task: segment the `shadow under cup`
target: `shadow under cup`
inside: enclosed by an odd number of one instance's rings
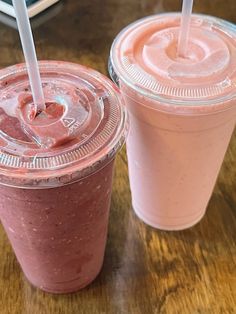
[[[180,14],[169,13],[148,17],[135,22],[122,30],[115,40],[111,49],[109,68],[110,75],[119,86],[124,98],[130,116],[130,132],[127,139],[127,150],[133,209],[144,222],[154,227],[165,230],[180,230],[193,226],[203,217],[210,198],[236,122],[236,91],[234,83],[236,78],[236,61],[234,57],[236,52],[236,34],[234,25],[216,18],[202,15],[193,15],[191,23],[191,29],[188,56],[188,60],[181,59],[177,55],[178,32],[181,18]]]
[[[67,143],[59,147],[43,148],[26,136],[22,129],[22,125],[18,117],[14,117],[6,107],[12,105],[23,94],[29,89],[25,65],[17,65],[0,71],[0,80],[2,88],[1,99],[1,135],[0,142],[1,146],[0,171],[0,218],[19,262],[25,275],[32,284],[41,289],[53,293],[67,293],[76,291],[88,285],[98,274],[102,266],[107,236],[107,232],[112,185],[114,162],[116,155],[123,144],[127,133],[127,116],[117,89],[107,78],[95,71],[75,64],[54,61],[46,62],[40,62],[40,69],[44,91],[46,98],[65,100],[69,105],[77,106],[84,118],[76,136]],[[66,127],[72,127],[72,117],[62,117]],[[68,109],[65,114],[72,111]]]

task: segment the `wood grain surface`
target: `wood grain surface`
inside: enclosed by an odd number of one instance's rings
[[[111,210],[108,241],[103,269],[95,281],[87,288],[76,294],[57,296],[50,295],[33,288],[24,278],[2,227],[0,229],[0,314],[98,314],[107,313],[111,314],[128,313],[136,314],[181,313],[214,313],[236,313],[236,138],[236,134],[234,134],[205,217],[196,227],[180,232],[161,232],[147,226],[138,219],[131,209],[131,203],[125,149],[117,157]],[[67,60],[90,66],[107,75],[107,60],[112,40],[121,28],[140,17],[164,11],[175,11],[180,9],[181,1],[173,0],[79,0],[68,0],[32,21],[39,59]],[[3,67],[23,61],[18,34],[15,29],[0,23],[0,66]],[[236,0],[195,0],[194,11],[218,16],[236,23]]]

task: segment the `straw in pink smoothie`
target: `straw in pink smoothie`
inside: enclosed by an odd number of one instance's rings
[[[188,46],[190,29],[191,19],[192,10],[193,6],[193,0],[183,0],[182,13],[180,30],[178,44],[177,53],[179,57],[186,57],[187,50]]]

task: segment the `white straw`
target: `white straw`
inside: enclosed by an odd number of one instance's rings
[[[193,0],[183,0],[182,13],[181,24],[179,36],[177,54],[181,57],[186,57],[186,54],[188,46],[189,36],[190,29],[191,17],[193,5]]]
[[[26,63],[30,82],[31,89],[33,97],[34,104],[36,105],[38,110],[45,110],[45,103],[42,86],[38,65],[34,42],[30,24],[27,9],[25,0],[13,0],[13,4],[15,11],[21,41]]]

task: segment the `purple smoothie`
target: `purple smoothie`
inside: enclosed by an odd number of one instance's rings
[[[102,266],[106,241],[112,182],[113,160],[97,172],[75,183],[61,187],[37,190],[33,189],[18,189],[4,186],[0,186],[1,197],[0,202],[0,214],[2,223],[13,246],[17,258],[29,281],[34,285],[50,292],[59,293],[75,291],[89,284],[98,274]]]
[[[112,184],[113,169],[115,156],[125,139],[127,128],[127,118],[119,94],[113,84],[99,73],[81,66],[62,62],[41,62],[40,67],[45,96],[48,102],[56,102],[65,107],[64,113],[56,121],[27,124],[23,115],[19,114],[20,99],[28,97],[24,96],[30,92],[24,65],[19,65],[0,71],[1,106],[0,111],[0,216],[2,223],[25,275],[32,284],[46,291],[54,293],[66,293],[76,291],[88,285],[98,274],[102,266],[106,242]],[[55,132],[62,122],[66,132]],[[67,130],[69,135],[68,140],[64,141]],[[52,133],[53,127],[56,135]],[[70,123],[74,120],[74,126]]]

